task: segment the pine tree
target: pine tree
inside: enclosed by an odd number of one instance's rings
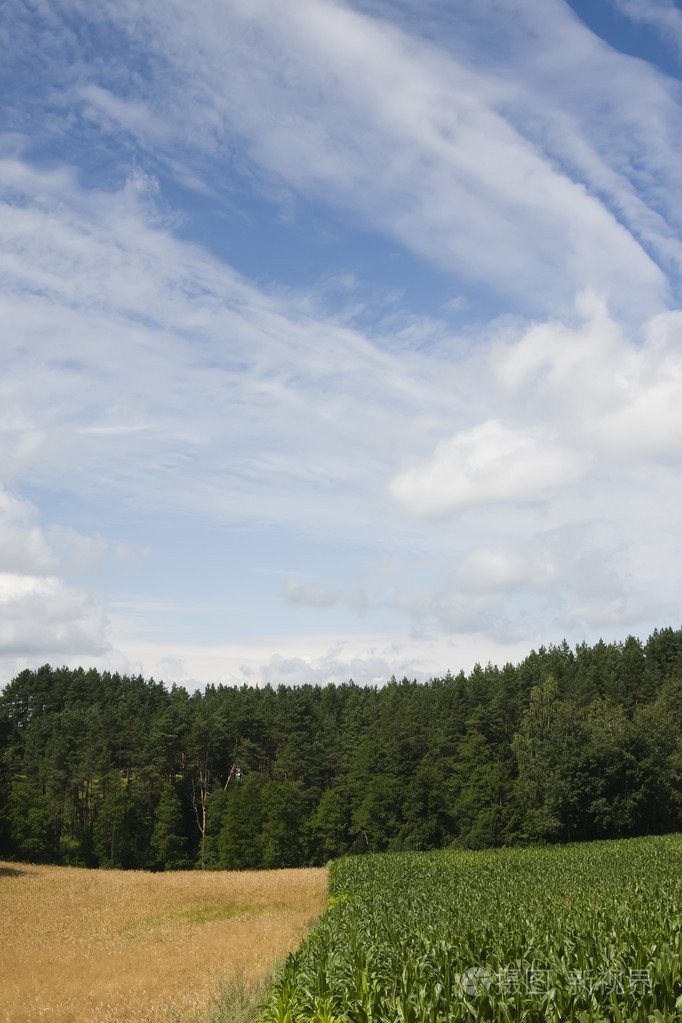
[[[182,803],[174,784],[170,783],[164,786],[155,814],[155,822],[150,844],[154,865],[164,870],[173,870],[190,869],[192,865],[188,852],[188,845]]]

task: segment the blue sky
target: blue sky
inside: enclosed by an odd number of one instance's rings
[[[680,624],[682,437],[682,5],[671,0],[200,0],[126,0],[96,5],[79,0],[7,0],[0,17],[2,104],[0,128],[0,662],[2,680],[39,663],[96,665],[195,686],[208,682],[383,682],[393,674],[422,679],[489,661],[517,660],[539,644],[645,636],[656,626]]]

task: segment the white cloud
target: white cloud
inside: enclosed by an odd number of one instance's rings
[[[335,634],[305,632],[286,636],[271,634],[231,643],[192,645],[169,637],[161,652],[158,645],[147,642],[132,631],[118,631],[114,622],[113,635],[117,650],[127,650],[127,659],[120,654],[112,661],[111,654],[93,659],[97,664],[160,679],[169,684],[174,681],[191,688],[208,683],[265,685],[270,684],[341,684],[353,679],[359,684],[383,684],[393,675],[422,681],[448,671],[470,670],[480,657],[482,636],[473,632],[452,636],[430,633],[411,637],[398,632],[380,631],[349,633],[342,638]],[[522,658],[527,651],[527,637],[499,639],[485,637],[485,648],[494,664]]]
[[[646,325],[644,340],[638,344],[629,339],[596,295],[581,295],[576,307],[582,322],[572,326],[557,321],[533,325],[519,336],[492,344],[488,353],[490,375],[484,387],[501,409],[509,409],[515,421],[487,419],[438,442],[431,457],[394,476],[389,486],[390,494],[414,515],[430,517],[447,514],[469,506],[491,502],[546,500],[561,491],[571,490],[585,476],[623,469],[655,459],[679,464],[682,441],[682,313],[661,314]]]
[[[66,586],[55,576],[34,576],[0,573],[0,653],[3,658],[20,656],[24,658],[65,656],[70,659],[101,654],[109,645],[106,633],[106,618],[101,608],[94,598]]]
[[[95,571],[110,546],[102,539],[82,536],[72,529],[56,526],[42,527],[35,506],[0,487],[0,665],[12,664],[12,669],[40,657],[87,658],[100,654],[108,648],[107,619],[100,602],[90,593],[67,584],[64,577]]]
[[[62,574],[73,575],[86,574],[94,571],[107,553],[118,548],[101,537],[87,537],[70,528],[52,525],[45,528],[40,524],[37,509],[31,503],[0,488],[0,571],[12,573],[25,573],[29,576],[53,573],[58,568]]]
[[[27,172],[24,207],[7,209],[0,225],[14,258],[4,264],[4,310],[18,333],[7,349],[6,401],[0,413],[0,429],[6,441],[5,472],[85,495],[104,493],[115,508],[128,501],[146,517],[170,506],[192,524],[215,521],[290,529],[323,538],[360,537],[374,549],[372,571],[352,569],[345,581],[330,581],[323,565],[317,574],[288,573],[282,595],[291,611],[359,614],[369,630],[396,618],[409,638],[399,657],[410,675],[408,649],[430,634],[487,636],[486,642],[532,643],[540,620],[560,639],[571,621],[587,629],[614,622],[619,612],[630,628],[634,608],[671,607],[672,580],[665,583],[657,606],[644,585],[639,598],[618,572],[601,597],[588,593],[601,557],[577,555],[583,548],[574,534],[563,558],[542,533],[609,515],[603,501],[624,493],[652,457],[673,468],[679,425],[679,314],[663,314],[650,321],[642,338],[615,320],[595,294],[584,294],[566,319],[494,325],[463,341],[445,336],[437,323],[372,338],[319,310],[312,294],[261,291],[195,247],[175,240],[144,194],[84,192],[65,171]],[[36,515],[25,505],[20,533],[32,560],[11,568],[47,577],[87,569],[115,551],[111,543],[37,525]],[[250,663],[251,679],[265,679],[274,648],[287,663],[308,655],[303,645],[287,654],[275,639],[249,661],[230,660],[233,678]],[[220,676],[192,647],[184,661],[188,679]],[[623,551],[634,549],[646,508],[622,529]],[[410,547],[425,568],[398,554],[398,567],[376,566],[386,548],[399,552]],[[120,660],[145,643],[139,637],[110,640]],[[129,660],[159,674],[162,659],[149,652]],[[85,594],[63,605],[92,623]],[[305,677],[325,672],[327,653],[318,653]],[[402,519],[384,495],[389,482],[391,495],[415,518]],[[360,648],[330,673],[352,673]],[[657,536],[668,537],[675,524],[665,516]],[[35,266],[42,287],[24,292]],[[421,658],[419,670],[437,672],[438,664]],[[22,179],[18,168],[8,168],[12,188]],[[175,637],[161,641],[172,661]],[[447,521],[454,512],[461,526],[453,533]],[[137,546],[157,542],[153,528]],[[113,629],[120,613],[107,608]],[[579,584],[573,560],[587,582]]]
[[[612,403],[607,402],[596,420],[597,441],[606,454],[625,460],[668,459],[679,464],[682,441],[682,314],[675,312],[656,318],[648,325],[645,343],[640,348],[626,353],[622,367],[614,366],[614,399]]]
[[[100,536],[90,537],[84,536],[71,528],[53,524],[44,531],[54,557],[65,576],[87,576],[96,572],[105,557],[112,556],[117,559],[139,557],[142,553],[129,545],[114,543]]]
[[[671,49],[677,49],[678,53],[682,53],[682,12],[673,0],[611,0],[612,5],[620,12],[634,21],[646,24],[658,30],[664,41],[670,45]]]
[[[308,521],[318,520],[320,494],[335,492],[339,501],[335,521],[353,523],[343,508],[353,501],[361,519],[372,513],[357,502],[357,491],[379,474],[395,408],[411,409],[429,396],[432,372],[424,358],[404,348],[392,355],[358,331],[317,311],[309,294],[267,295],[192,245],[175,240],[156,214],[127,190],[111,193],[80,190],[66,171],[35,172],[10,159],[0,164],[9,200],[0,209],[0,232],[5,255],[0,265],[4,288],[0,314],[13,328],[8,337],[0,434],[4,441],[4,477],[28,471],[52,482],[67,478],[86,493],[99,486],[124,491],[146,506],[165,507],[168,501],[213,516],[299,520],[308,501]],[[23,194],[21,207],[10,201],[20,182]],[[375,438],[376,450],[367,447],[367,436]],[[277,490],[277,504],[264,495]]]
[[[84,115],[101,124],[103,129],[113,126],[129,132],[148,145],[162,145],[168,142],[172,134],[171,126],[152,115],[147,104],[139,101],[122,99],[110,91],[94,84],[77,86],[74,93],[74,99],[85,103]]]
[[[423,4],[406,3],[411,15],[402,21],[408,31],[423,32],[462,65],[478,75],[483,100],[525,139],[546,162],[600,201],[664,269],[678,279],[682,267],[681,216],[682,169],[678,143],[681,129],[678,85],[644,61],[618,52],[591,33],[563,0],[461,0],[455,17],[447,5],[433,4],[428,17]],[[667,0],[632,0],[630,10],[666,25],[667,38],[680,15]],[[607,292],[614,307],[625,309],[620,282],[588,272],[583,280]],[[387,18],[398,17],[393,3],[371,5]]]
[[[654,317],[645,327],[643,342],[635,343],[609,315],[604,304],[594,296],[585,295],[577,305],[584,321],[577,328],[554,322],[532,327],[520,340],[501,344],[494,352],[494,372],[503,387],[524,403],[530,401],[532,407],[559,431],[568,443],[593,453],[595,470],[602,471],[605,465],[631,464],[652,458],[678,459],[682,440],[682,314],[675,312]]]
[[[558,567],[552,552],[546,549],[547,544],[536,543],[532,544],[517,543],[513,545],[477,548],[466,554],[458,569],[458,574],[466,591],[499,593],[503,591],[523,588],[546,589],[554,583],[558,574]]]
[[[295,579],[289,578],[283,582],[283,598],[288,604],[323,608],[332,606],[340,600],[341,593],[330,589],[323,583],[306,585]]]
[[[56,560],[43,531],[38,524],[36,510],[31,504],[0,489],[0,570],[13,573],[22,572],[49,571],[55,567]]]
[[[390,493],[413,514],[430,517],[447,514],[462,508],[485,502],[524,501],[547,498],[558,490],[574,485],[584,473],[584,467],[578,455],[561,447],[554,436],[546,436],[541,429],[525,430],[512,429],[495,420],[489,420],[438,444],[431,460],[396,476],[390,483]]]
[[[359,210],[377,227],[392,234],[413,250],[463,274],[514,294],[534,292],[540,302],[556,300],[587,284],[610,289],[619,303],[646,293],[653,309],[665,295],[664,278],[645,253],[596,198],[544,159],[490,103],[490,82],[426,43],[420,44],[384,22],[363,17],[343,5],[317,0],[284,10],[278,3],[232,4],[225,15],[225,28],[236,33],[228,62],[202,37],[200,46],[209,55],[205,76],[213,75],[227,101],[219,106],[229,125],[248,138],[254,159],[299,190],[312,190]]]
[[[679,608],[682,317],[668,308],[682,267],[681,112],[676,87],[652,68],[608,49],[556,0],[462,0],[462,4],[365,3],[304,0],[288,6],[271,0],[122,1],[106,11],[75,0],[53,7],[20,9],[18,43],[36,71],[35,89],[24,96],[31,135],[0,138],[0,313],[4,330],[0,409],[0,568],[4,573],[6,649],[92,657],[100,664],[185,680],[381,680],[391,673],[424,676],[485,658],[521,656],[531,644],[673,619]],[[194,229],[217,245],[216,216],[250,217],[263,198],[287,208],[278,225],[295,261],[297,234],[322,209],[320,231],[338,232],[342,267],[321,267],[322,282],[298,290],[249,282],[225,262],[181,238]],[[365,281],[344,224],[381,234],[441,268],[435,302],[472,323],[460,334],[405,307],[387,264],[376,268],[382,287]],[[525,316],[483,323],[485,303],[466,278],[509,296]],[[113,41],[108,51],[88,52],[69,26],[74,20]],[[201,192],[211,211],[181,207],[168,175]],[[220,618],[220,645],[209,636],[207,617]],[[379,251],[418,266],[393,246]],[[41,16],[43,35],[28,39]]]
[[[312,197],[360,216],[363,222],[464,279],[481,281],[536,311],[569,301],[575,291],[590,284],[608,293],[614,305],[640,317],[661,309],[668,300],[668,284],[648,253],[682,264],[682,249],[655,204],[647,204],[649,176],[661,174],[680,185],[674,141],[680,114],[653,72],[605,49],[559,2],[482,5],[481,21],[493,20],[502,40],[500,49],[516,62],[508,75],[503,61],[492,62],[475,33],[476,8],[466,4],[457,18],[447,11],[437,45],[397,27],[398,12],[389,6],[375,18],[333,0],[300,0],[295,4],[206,0],[197,5],[122,0],[106,17],[126,37],[131,56],[146,46],[156,57],[144,75],[114,76],[106,88],[107,66],[94,84],[92,72],[80,66],[81,82],[65,82],[62,100],[71,117],[80,112],[120,125],[183,180],[229,193],[237,166],[270,195]],[[636,155],[622,139],[636,139],[636,151],[651,169],[640,181],[626,162]],[[93,8],[74,1],[67,6],[86,20],[98,18]],[[593,98],[597,91],[610,111],[605,125]],[[562,74],[550,70],[544,54],[553,52]],[[652,102],[638,103],[643,91]],[[58,61],[54,73],[65,75]]]

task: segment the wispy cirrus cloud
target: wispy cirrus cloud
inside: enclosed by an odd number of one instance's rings
[[[181,4],[120,4],[99,18],[90,8],[65,0],[52,16],[53,35],[72,46],[68,19],[75,11],[101,33],[115,33],[114,53],[153,52],[146,74],[121,79],[119,63],[77,64],[78,75],[49,50],[62,90],[53,86],[53,103],[70,120],[84,118],[103,146],[113,127],[130,135],[129,160],[137,148],[187,180],[229,194],[242,170],[272,198],[278,189],[333,205],[466,282],[478,282],[535,313],[570,302],[575,291],[591,285],[608,295],[614,307],[642,317],[669,302],[669,286],[655,259],[678,268],[682,265],[682,247],[666,221],[680,205],[666,200],[682,181],[674,145],[680,126],[679,109],[662,76],[603,48],[558,0],[549,0],[542,10],[529,0],[510,11],[493,2],[438,14],[446,27],[437,45],[391,23],[389,6],[383,19],[330,0],[308,0],[285,8],[271,0],[252,3],[203,1],[200,18]],[[492,18],[502,51],[493,62],[481,47],[480,24]],[[542,39],[551,40],[552,63],[546,62]]]
[[[651,27],[658,31],[664,42],[668,44],[670,48],[677,51],[678,56],[682,56],[682,12],[673,0],[610,0],[611,4],[621,13],[635,22],[642,23]]]
[[[462,0],[456,9],[440,0],[305,0],[286,7],[272,0],[202,0],[195,5],[124,0],[106,10],[75,0],[40,7],[11,0],[5,11],[14,41],[0,157],[0,313],[4,328],[0,404],[0,557],[7,625],[0,642],[14,659],[48,649],[183,679],[379,679],[384,673],[426,674],[538,643],[660,624],[678,614],[681,401],[682,119],[679,85],[651,65],[608,47],[560,0]],[[672,26],[674,9],[660,2],[649,9]],[[31,647],[30,621],[41,623],[43,640]],[[631,0],[632,17],[647,13]]]
[[[633,312],[659,308],[667,296],[667,281],[638,241],[652,217],[632,180],[615,165],[623,154],[612,129],[601,147],[597,143],[598,124],[572,122],[571,141],[585,159],[556,166],[557,135],[566,128],[565,93],[544,89],[545,102],[530,106],[546,121],[544,132],[533,133],[521,111],[541,75],[547,84],[547,69],[538,67],[509,92],[494,68],[474,72],[475,49],[462,60],[347,6],[325,0],[307,0],[292,9],[267,1],[211,7],[212,31],[182,10],[149,10],[143,27],[165,58],[174,82],[182,61],[184,88],[177,100],[186,109],[203,152],[229,161],[231,139],[236,136],[260,171],[283,181],[296,194],[311,194],[361,215],[365,223],[396,238],[409,249],[469,281],[478,280],[536,310],[565,300],[582,287],[594,286],[609,293],[616,304]],[[579,45],[573,68],[563,68],[564,76],[582,74],[583,91],[615,74],[626,81],[625,67],[590,44],[588,34],[566,17],[555,3],[553,30],[566,28]],[[616,116],[626,120],[627,101],[611,87],[606,94]],[[642,82],[628,83],[628,96],[644,86],[662,96],[664,89],[642,70]],[[647,239],[665,247],[666,225],[650,223]],[[644,133],[645,122],[629,112],[629,128]],[[630,230],[620,222],[628,202],[631,208]],[[659,145],[651,159],[666,158]],[[593,179],[601,166],[601,186]],[[680,257],[674,239],[667,244]]]
[[[5,474],[32,469],[35,479],[67,478],[85,491],[103,485],[159,507],[170,499],[207,516],[301,520],[301,499],[308,501],[308,522],[319,513],[320,485],[344,504],[365,485],[369,474],[378,475],[390,428],[390,404],[413,409],[428,396],[432,371],[420,355],[392,355],[350,325],[316,312],[308,294],[266,294],[192,245],[176,241],[153,209],[153,183],[136,175],[118,193],[80,190],[66,169],[38,172],[13,159],[0,164],[8,197],[20,190],[21,204],[8,199],[0,212],[4,320],[14,325],[6,347],[5,401],[0,426],[6,437]],[[376,436],[376,450],[366,450],[367,435]],[[265,496],[277,490],[277,505]]]
[[[65,168],[40,172],[13,160],[1,166],[8,186],[3,214],[5,315],[20,331],[7,349],[6,402],[0,424],[6,443],[5,472],[91,497],[98,489],[151,515],[169,503],[190,522],[259,523],[333,539],[363,535],[380,563],[387,545],[415,543],[418,559],[339,582],[334,568],[309,581],[291,574],[283,591],[289,608],[347,609],[371,622],[388,613],[410,631],[496,637],[515,644],[533,636],[533,622],[546,615],[554,624],[632,621],[645,598],[635,596],[602,540],[594,549],[576,538],[592,534],[591,520],[606,516],[599,472],[612,493],[622,493],[654,457],[664,472],[674,472],[680,359],[678,314],[668,313],[651,320],[644,345],[636,343],[595,296],[585,295],[568,321],[502,323],[453,348],[441,324],[424,325],[425,333],[368,336],[354,326],[318,311],[313,294],[262,291],[194,246],[175,239],[155,206],[155,185],[137,174],[118,192],[85,191]],[[28,596],[17,590],[17,609],[41,594],[45,608],[61,606],[84,643],[80,620],[90,622],[93,652],[103,642],[101,603],[54,573],[54,549],[27,516],[18,526],[24,543],[43,543],[45,559]],[[573,528],[571,556],[557,557],[557,545],[542,539],[549,526],[562,534]],[[615,521],[621,551],[634,544],[642,509],[629,522]],[[440,517],[441,526],[422,535],[400,513],[401,506],[413,514]],[[620,436],[621,423],[630,420],[641,449]],[[584,478],[592,491],[577,502],[575,484]],[[661,538],[677,527],[664,515]],[[659,594],[666,607],[672,592],[667,582]],[[460,522],[457,536],[447,526],[454,514]],[[145,647],[126,633],[129,650]],[[417,670],[402,646],[401,661]],[[659,505],[660,482],[650,496]],[[332,664],[320,653],[314,665]]]

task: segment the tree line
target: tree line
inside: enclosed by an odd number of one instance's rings
[[[191,694],[179,686],[96,670],[43,667],[20,672],[0,693],[0,857],[13,860],[141,869],[245,869],[316,865],[342,854],[439,848],[453,844],[467,848],[632,836],[682,830],[682,631],[664,627],[643,643],[631,636],[622,642],[540,647],[517,665],[481,667],[421,683],[393,678],[385,685],[211,686]]]

